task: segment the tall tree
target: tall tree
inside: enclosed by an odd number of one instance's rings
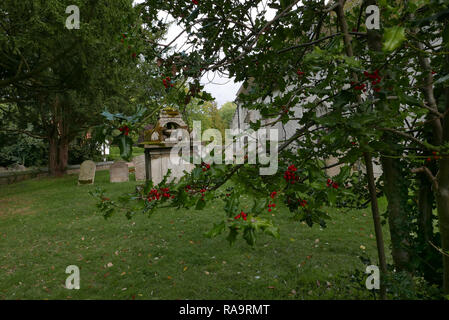
[[[18,3],[14,1],[4,1],[0,6],[2,27],[6,32],[6,37],[2,37],[1,54],[7,58],[2,74],[3,80],[7,85],[0,89],[3,100],[10,103],[10,110],[15,112],[8,113],[8,120],[13,119],[18,125],[17,130],[47,140],[49,144],[49,166],[51,174],[59,176],[64,173],[67,165],[69,144],[76,135],[103,121],[100,114],[106,107],[111,110],[132,112],[137,104],[146,102],[151,91],[144,84],[149,77],[150,70],[145,64],[152,63],[154,55],[148,42],[153,41],[153,35],[141,29],[140,11],[134,7],[132,0],[108,1],[93,1],[82,0],[69,3],[79,6],[80,12],[80,29],[69,30],[65,26],[67,1],[51,0],[46,2],[24,1]],[[33,132],[26,131],[32,123]],[[142,53],[146,60],[140,59]]]

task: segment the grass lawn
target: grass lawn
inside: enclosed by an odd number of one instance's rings
[[[312,228],[289,219],[290,214],[284,209],[276,209],[274,218],[281,227],[281,239],[277,240],[265,235],[259,235],[255,248],[251,248],[241,239],[231,248],[223,235],[213,239],[207,239],[203,235],[223,214],[220,203],[210,203],[205,211],[162,210],[149,219],[141,214],[130,221],[123,216],[115,216],[106,221],[95,211],[94,200],[87,193],[93,186],[77,186],[77,174],[58,179],[45,178],[0,187],[0,299],[266,299],[351,299],[371,296],[367,290],[360,296],[348,287],[349,283],[339,277],[357,269],[364,272],[365,267],[357,257],[362,253],[361,245],[366,247],[365,253],[376,261],[375,238],[369,209],[357,211],[330,211],[332,218],[325,230],[316,225]],[[94,184],[105,187],[113,198],[133,189],[137,182],[109,184],[109,171],[99,171]],[[66,276],[65,270],[68,265],[78,265],[81,271],[81,290],[68,290],[64,288]],[[384,230],[385,238],[389,238],[388,233]]]
[[[110,153],[108,156],[108,160],[113,161],[118,160],[122,160],[121,156],[120,155],[120,151],[119,147],[115,146],[111,146],[110,149]],[[144,153],[144,148],[137,147],[133,147],[133,152],[132,156],[134,157],[136,156],[143,155]]]

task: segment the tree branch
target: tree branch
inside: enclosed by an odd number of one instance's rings
[[[419,168],[415,168],[410,171],[413,173],[424,173],[432,183],[434,188],[434,192],[438,191],[439,187],[438,182],[438,180],[433,174],[428,167],[421,167]]]

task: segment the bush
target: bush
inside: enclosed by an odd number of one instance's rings
[[[15,164],[15,163],[23,165],[27,167],[38,166],[45,166],[48,162],[48,146],[46,142],[40,139],[34,138],[24,134],[4,134],[0,136],[0,166],[9,166]]]
[[[69,161],[68,159],[69,164],[80,164],[86,160],[91,160],[95,162],[103,161],[101,147],[101,143],[92,139],[81,138],[79,137],[74,140],[69,146]]]

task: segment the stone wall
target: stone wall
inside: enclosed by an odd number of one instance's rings
[[[26,169],[18,171],[9,171],[11,170],[0,172],[0,185],[5,185],[27,180],[36,178],[40,178],[48,176],[48,168],[34,168],[30,169]],[[102,170],[109,170],[110,165],[114,162],[99,162],[101,163],[96,163],[97,171]],[[71,165],[67,167],[67,174],[75,174],[79,173],[80,165]],[[130,164],[127,165],[130,166]]]

